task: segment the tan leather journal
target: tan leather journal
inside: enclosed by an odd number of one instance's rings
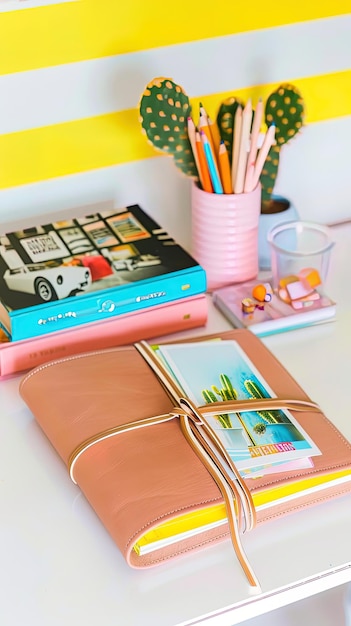
[[[232,536],[234,548],[251,585],[258,584],[240,543],[240,533],[276,517],[348,492],[351,488],[351,446],[259,339],[247,330],[234,330],[193,339],[197,341],[213,338],[235,339],[273,390],[276,398],[229,401],[213,405],[196,406],[186,398],[181,398],[173,388],[167,371],[159,368],[146,344],[138,344],[69,357],[39,366],[26,375],[21,383],[20,392],[35,418],[68,468],[68,473],[78,485],[132,567],[149,567]],[[202,434],[202,415],[221,406],[220,412],[287,408],[323,454],[313,457],[313,466],[289,472],[279,472],[253,479],[242,478],[211,432]],[[223,467],[219,467],[211,449],[211,439],[219,455],[224,457]],[[189,531],[189,520],[197,526],[194,532]],[[163,540],[152,540],[161,529]],[[218,523],[207,523],[215,517]]]

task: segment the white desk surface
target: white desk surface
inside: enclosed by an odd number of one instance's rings
[[[93,511],[69,478],[65,467],[48,442],[18,394],[19,376],[0,383],[0,625],[5,626],[72,626],[77,624],[107,626],[174,626],[197,624],[231,626],[272,609],[351,580],[351,497],[347,496],[292,515],[265,525],[245,536],[246,551],[261,583],[261,595],[252,595],[235,557],[229,541],[148,571],[138,571],[130,569]],[[266,344],[351,442],[350,392],[351,384],[351,224],[334,228],[337,243],[333,255],[328,292],[338,303],[337,322],[265,338]],[[186,334],[201,334],[231,327],[211,305],[208,326]]]

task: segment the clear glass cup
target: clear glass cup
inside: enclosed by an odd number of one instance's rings
[[[288,278],[304,276],[311,277],[311,283],[319,274],[320,282],[317,286],[319,290],[323,290],[323,286],[327,278],[331,251],[335,243],[332,237],[331,229],[324,225],[305,221],[294,221],[283,223],[273,228],[268,234],[267,238],[270,245],[273,287],[277,291]]]

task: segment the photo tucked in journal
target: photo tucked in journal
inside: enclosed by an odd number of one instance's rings
[[[213,340],[211,341],[157,346],[156,353],[169,370],[183,394],[198,406],[223,400],[237,400],[275,397],[274,393],[267,383],[235,340]],[[311,466],[311,457],[321,454],[319,449],[296,421],[289,411],[279,409],[238,412],[227,414],[216,414],[204,418],[215,431],[231,458],[243,474],[261,472],[265,466],[274,466],[293,461],[300,467]]]

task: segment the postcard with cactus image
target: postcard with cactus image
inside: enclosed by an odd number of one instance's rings
[[[161,358],[167,365],[182,393],[198,406],[218,401],[276,397],[274,393],[257,369],[235,340],[220,340],[178,344],[159,345],[158,351]],[[313,457],[322,453],[288,410],[274,410],[249,411],[226,414],[217,414],[206,417],[209,424],[216,432],[231,458],[236,464],[240,471]]]

